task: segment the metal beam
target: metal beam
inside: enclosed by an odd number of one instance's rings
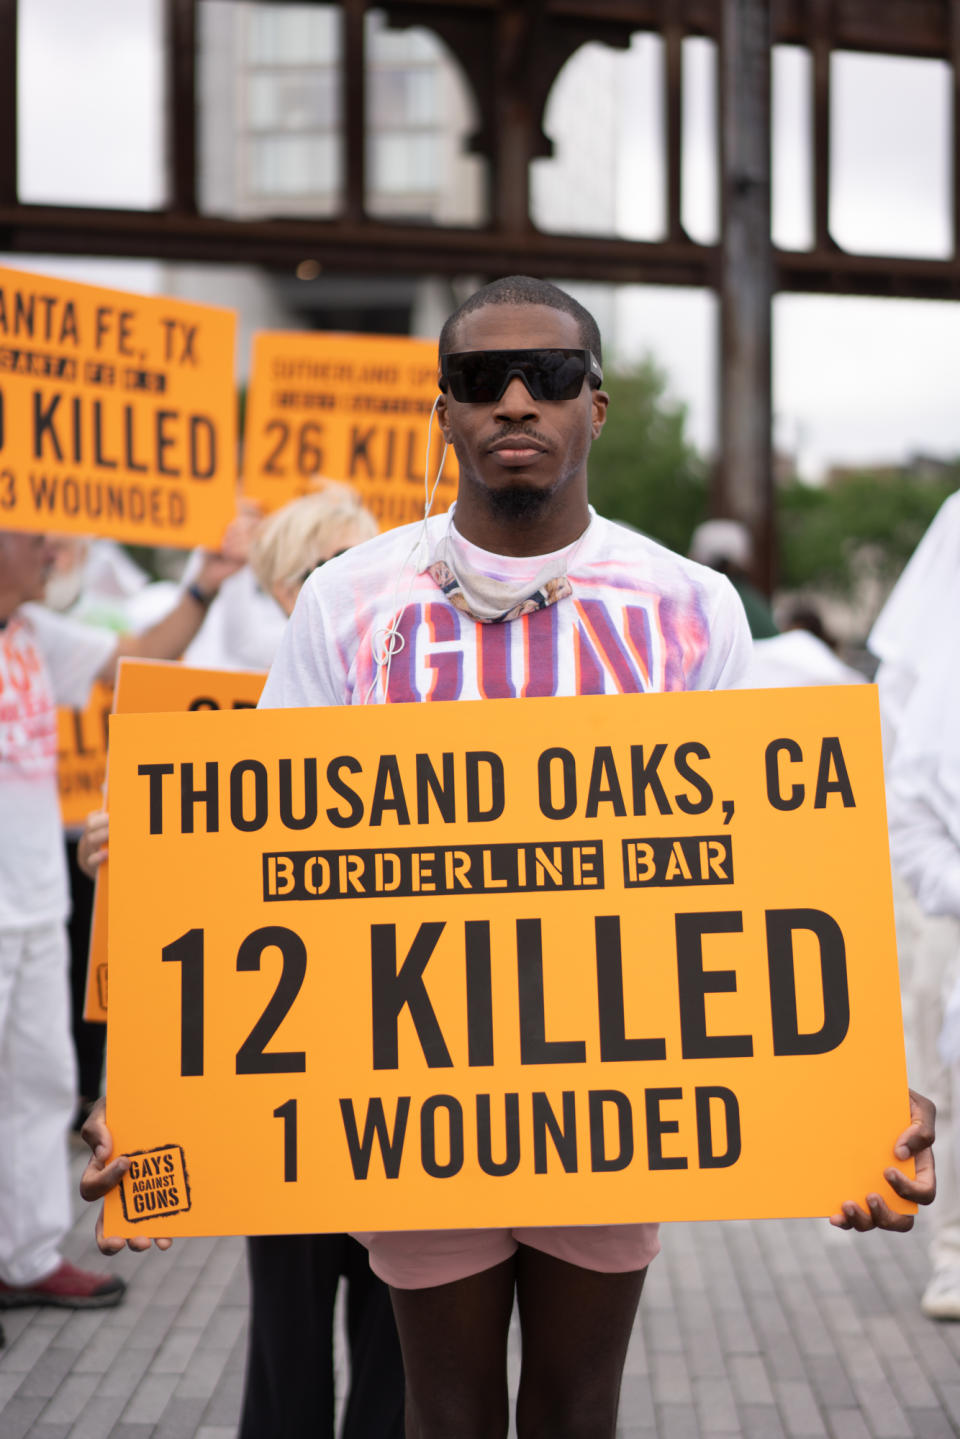
[[[687,238],[682,224],[682,185],[683,31],[679,20],[680,6],[677,0],[662,0],[661,28],[664,42],[664,126],[666,161],[667,236],[672,241],[681,241]]]
[[[831,26],[834,0],[810,0],[810,48],[812,60],[812,100],[813,130],[812,139],[814,232],[816,248],[826,250],[833,247],[829,229],[830,176],[831,170]]]
[[[770,134],[770,14],[767,0],[721,0],[720,101],[722,242],[720,268],[720,457],[713,504],[720,515],[738,520],[748,528],[754,541],[754,580],[769,594],[774,582],[771,430],[772,418],[771,379],[772,288]]]
[[[276,220],[237,221],[208,216],[28,205],[0,205],[0,231],[5,249],[20,253],[90,254],[199,262],[254,264],[291,270],[304,258],[314,258],[327,270],[408,274],[497,274],[528,271],[557,278],[717,288],[719,271],[719,248],[690,241],[654,243],[579,235],[542,234],[536,231],[510,236],[497,231],[392,224],[368,219],[363,222]],[[960,300],[960,265],[959,261],[861,256],[838,250],[827,252],[773,251],[775,291]]]
[[[17,0],[0,0],[0,204],[15,204],[18,197],[18,7]]]
[[[955,259],[960,258],[960,0],[949,0],[951,27],[952,130],[952,152],[951,175],[952,187],[951,202],[953,253]]]
[[[342,74],[345,91],[343,112],[344,116],[343,134],[345,190],[344,199],[344,216],[348,222],[359,223],[364,220],[366,195],[366,117],[365,12],[368,7],[363,0],[343,0],[344,18],[344,58]]]
[[[197,29],[196,0],[165,0],[165,23],[167,60],[166,83],[166,118],[169,209],[179,213],[190,214],[197,212],[196,174],[197,170],[197,104],[196,81]]]
[[[946,59],[950,46],[949,0],[836,0],[834,24],[835,42],[838,48]],[[545,0],[544,13],[547,23],[572,19],[590,22],[601,28],[604,24],[627,25],[636,30],[660,30],[660,0]],[[807,0],[768,0],[774,43],[806,44],[808,35]],[[720,38],[722,5],[719,0],[678,0],[678,20],[684,33]],[[406,8],[424,13],[457,11],[493,15],[512,0],[389,0],[391,11],[399,17]]]

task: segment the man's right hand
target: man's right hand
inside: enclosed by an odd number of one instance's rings
[[[105,1120],[105,1099],[99,1098],[95,1104],[81,1130],[81,1137],[91,1150],[91,1157],[80,1180],[80,1194],[88,1203],[101,1200],[118,1185],[130,1166],[129,1158],[123,1155],[112,1158],[112,1139]],[[95,1231],[98,1247],[104,1255],[114,1255],[126,1247],[136,1252],[146,1251],[154,1244],[161,1250],[169,1249],[172,1239],[141,1236],[127,1238],[106,1236],[104,1230],[104,1208],[101,1204]]]

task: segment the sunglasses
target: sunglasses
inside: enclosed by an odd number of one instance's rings
[[[457,401],[463,403],[494,403],[502,397],[513,377],[519,377],[534,401],[557,402],[571,400],[579,396],[585,377],[594,389],[602,383],[602,369],[589,349],[538,348],[532,349],[472,351],[446,354],[441,357],[440,389],[445,393],[448,389]]]
[[[312,573],[325,565],[329,561],[346,553],[346,549],[340,549],[332,554],[319,560],[313,565],[297,577],[297,581],[301,586],[309,578]]]

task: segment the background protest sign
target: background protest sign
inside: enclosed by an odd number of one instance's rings
[[[255,708],[266,677],[262,672],[201,669],[172,662],[121,658],[118,664],[115,697],[107,690],[106,716],[113,700],[115,713],[158,713],[201,710]],[[91,926],[83,1016],[88,1022],[106,1022],[108,999],[108,865],[105,861],[98,871]],[[77,822],[81,823],[89,811],[107,803],[99,795],[84,808]]]
[[[638,695],[183,716],[118,716],[111,721],[113,804],[108,1115],[117,1150],[136,1159],[106,1218],[108,1233],[242,1233],[592,1223],[834,1213],[841,1202],[879,1189],[900,1209],[881,1176],[908,1115],[875,691],[850,689]]]
[[[255,336],[245,426],[244,492],[272,510],[316,487],[317,479],[344,481],[354,487],[384,530],[422,518],[427,437],[431,409],[438,394],[436,342],[406,337],[290,332],[262,332]],[[457,464],[452,449],[448,452],[433,508],[434,513],[445,512],[456,497]],[[434,420],[431,453],[431,486],[441,457],[442,438]]]
[[[86,707],[82,710],[61,706],[58,711],[58,781],[62,819],[65,827],[74,828],[82,825],[88,813],[101,807],[105,776],[108,718],[113,702],[113,686],[97,681],[92,687]]]
[[[236,462],[235,317],[232,311],[112,290],[29,273],[0,269],[0,528],[99,535],[145,545],[217,547],[235,509]]]

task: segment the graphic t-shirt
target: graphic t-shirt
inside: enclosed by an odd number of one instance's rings
[[[414,525],[388,531],[324,565],[306,582],[263,691],[261,707],[315,706],[386,702],[658,692],[729,687],[739,678],[751,655],[750,635],[741,602],[726,578],[592,512],[590,524],[578,541],[551,556],[513,557],[490,554],[460,536],[448,514]],[[463,591],[469,604],[471,577],[479,594],[499,593],[517,600],[536,592],[531,611],[502,622],[480,623],[463,610]],[[465,582],[463,588],[441,585],[445,565]],[[388,667],[377,662],[391,642],[394,652]]]
[[[53,614],[37,605],[20,606],[0,633],[0,929],[24,928],[65,918],[68,912],[68,891],[56,775],[57,755],[57,705],[85,705],[91,683],[115,646],[117,636]]]

